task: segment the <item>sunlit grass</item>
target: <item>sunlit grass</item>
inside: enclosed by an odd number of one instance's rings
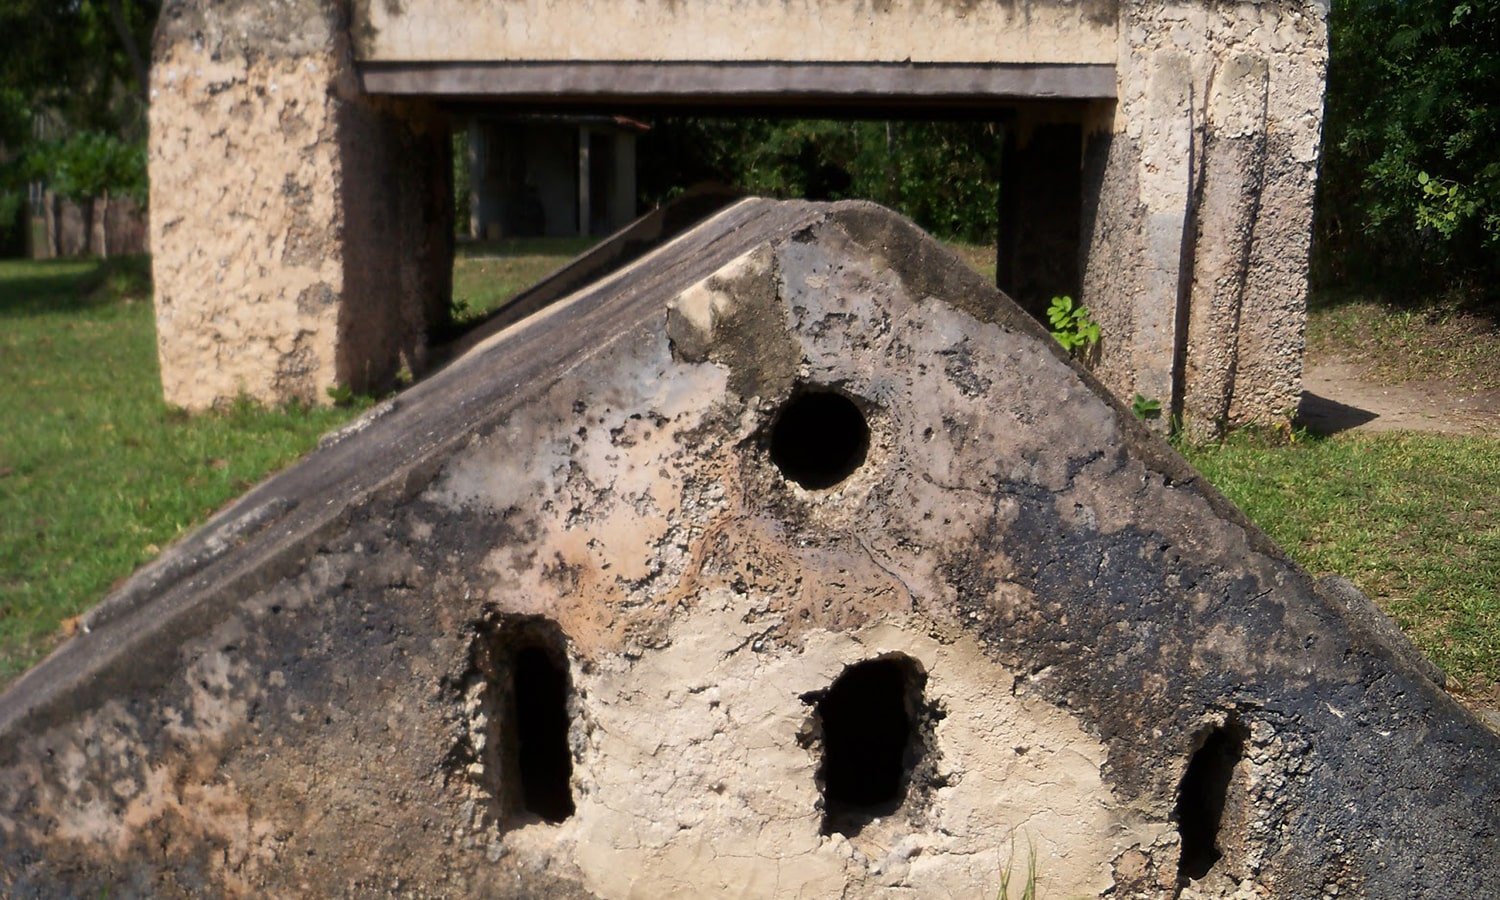
[[[101,264],[89,261],[0,261],[0,484],[0,684],[32,665],[60,639],[65,621],[90,607],[113,585],[227,501],[313,447],[321,433],[349,419],[352,409],[263,409],[244,404],[223,412],[190,417],[165,405],[160,396],[153,317],[141,259]]]
[[[1411,433],[1365,434],[1349,433],[1324,439],[1302,437],[1290,443],[1270,441],[1241,433],[1222,446],[1185,448],[1193,464],[1310,572],[1346,576],[1399,622],[1416,643],[1454,678],[1455,686],[1476,694],[1493,694],[1500,679],[1500,439]]]
[[[592,238],[522,238],[461,244],[459,248],[453,272],[453,299],[459,327],[482,317],[590,247],[596,240]]]

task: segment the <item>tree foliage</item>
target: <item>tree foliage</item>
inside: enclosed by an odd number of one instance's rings
[[[0,244],[13,243],[26,182],[40,180],[65,196],[80,199],[111,192],[144,199],[147,71],[146,60],[160,0],[0,0]]]
[[[663,119],[641,139],[639,184],[647,204],[667,199],[680,188],[706,179],[731,184],[756,194],[826,200],[858,197],[873,200],[906,213],[927,229],[945,237],[974,241],[993,241],[996,225],[1001,134],[997,124],[985,122],[895,122],[745,119]]]
[[[80,201],[110,193],[130,196],[139,201],[144,201],[147,187],[144,145],[140,142],[126,142],[112,134],[96,131],[76,132],[66,139],[36,145],[28,157],[34,177],[45,179],[53,191],[65,198]]]
[[[1341,281],[1418,275],[1432,282],[1491,281],[1500,271],[1500,0],[1334,0],[1330,16],[1330,61],[1317,251],[1318,273],[1323,281]]]
[[[144,57],[159,9],[159,0],[7,0],[0,4],[0,92],[12,92],[34,117],[43,116],[55,125],[54,131],[95,130],[110,132],[128,141],[145,137],[146,71]]]

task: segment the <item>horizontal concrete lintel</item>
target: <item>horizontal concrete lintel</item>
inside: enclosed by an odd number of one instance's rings
[[[670,103],[703,100],[732,103],[771,103],[815,99],[873,101],[983,101],[1020,99],[1111,100],[1117,95],[1114,65],[1038,63],[965,64],[651,61],[647,62],[369,62],[358,65],[364,91],[375,94],[477,99],[532,103],[550,100],[584,100]]]

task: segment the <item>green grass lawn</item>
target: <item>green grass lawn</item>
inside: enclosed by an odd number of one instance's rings
[[[159,397],[152,317],[140,260],[120,262],[0,262],[0,548],[0,685],[31,665],[61,639],[68,619],[94,604],[109,587],[245,488],[313,447],[319,434],[349,419],[351,410],[257,410],[245,406],[192,419],[163,405]],[[1349,434],[1277,444],[1242,434],[1223,446],[1185,448],[1190,460],[1310,571],[1346,575],[1387,609],[1467,692],[1494,697],[1500,674],[1500,443],[1495,438]],[[455,265],[455,296],[467,301],[472,316],[489,310],[586,247],[583,241],[518,241],[464,247]],[[992,248],[955,246],[970,265],[992,275]]]
[[[1224,445],[1184,448],[1189,460],[1306,569],[1316,574],[1344,575],[1387,611],[1429,656],[1449,673],[1454,689],[1495,699],[1500,675],[1500,439],[1408,433],[1372,434],[1347,433],[1329,438],[1302,438],[1278,445],[1251,434],[1239,434]]]
[[[468,242],[459,245],[453,273],[453,298],[459,326],[477,320],[594,244],[595,238],[514,238],[505,240]]]
[[[166,406],[160,398],[153,318],[145,284],[144,259],[113,261],[105,268],[91,261],[0,261],[0,491],[0,685],[34,663],[60,640],[66,620],[93,605],[109,588],[183,532],[255,482],[312,448],[320,434],[351,417],[351,410],[260,410],[246,407],[190,418]]]

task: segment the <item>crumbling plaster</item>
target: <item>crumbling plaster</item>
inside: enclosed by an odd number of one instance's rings
[[[399,892],[622,897],[750,892],[787,896],[895,890],[992,893],[1007,850],[1032,839],[1047,892],[1167,898],[1179,894],[1174,808],[1187,761],[1212,727],[1235,715],[1249,732],[1219,834],[1226,858],[1190,890],[1200,896],[1397,895],[1500,878],[1480,861],[1495,812],[1479,788],[1500,759],[1500,744],[1412,665],[1358,596],[1331,599],[1055,347],[1039,328],[947,253],[883,210],[750,201],[477,348],[415,392],[427,402],[383,406],[282,481],[323,485],[340,466],[374,481],[288,506],[254,499],[211,528],[232,549],[163,561],[86,621],[92,678],[74,682],[37,670],[0,704],[0,888],[25,897],[68,886],[124,894]],[[928,672],[926,701],[938,707],[932,773],[898,813],[852,838],[821,834],[806,692],[825,688],[847,663],[893,652],[908,654]],[[496,622],[537,614],[561,628],[575,694],[571,732],[575,816],[559,826],[496,819],[473,650]],[[865,464],[836,488],[809,492],[787,481],[764,454],[765,428],[797,383],[828,384],[861,400],[873,435]],[[136,614],[127,607],[144,588],[160,593]]]

